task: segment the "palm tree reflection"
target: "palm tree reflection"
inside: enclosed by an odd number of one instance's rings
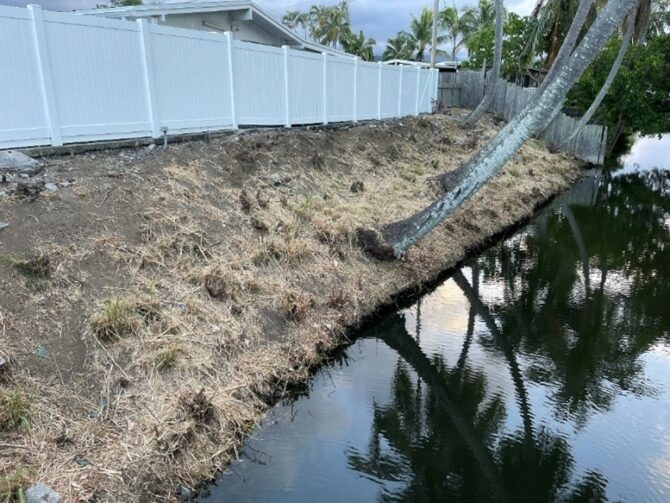
[[[461,270],[452,276],[470,305],[467,328],[456,364],[450,369],[441,354],[427,356],[419,345],[422,309],[417,305],[416,339],[407,332],[404,316],[395,313],[378,325],[375,335],[398,353],[390,404],[373,403],[374,418],[367,452],[349,451],[349,466],[366,476],[385,482],[380,499],[399,501],[605,501],[606,479],[596,471],[588,471],[578,478],[568,440],[543,424],[535,424],[528,391],[529,381],[541,386],[550,381],[551,404],[558,419],[573,421],[577,428],[586,423],[595,410],[606,411],[620,392],[648,393],[639,357],[660,340],[670,339],[670,311],[664,306],[670,296],[670,180],[666,173],[652,173],[646,177],[594,178],[539,219],[535,227],[484,253],[471,268],[472,280]],[[508,410],[502,396],[491,390],[485,369],[469,361],[476,334],[476,343],[506,363],[519,411]],[[484,302],[480,295],[480,280],[490,287],[500,289],[504,294]],[[505,419],[518,412],[521,427],[510,432]],[[476,331],[476,318],[486,327]]]

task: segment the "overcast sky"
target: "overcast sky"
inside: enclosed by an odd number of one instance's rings
[[[374,38],[378,43],[378,51],[384,47],[386,39],[396,34],[399,30],[408,29],[412,12],[417,15],[424,6],[432,8],[432,1],[428,0],[350,0],[350,8],[352,20],[352,29],[357,32],[362,29],[367,36]],[[304,10],[314,3],[329,5],[337,4],[337,0],[255,0],[255,3],[268,13],[279,19],[288,10]],[[31,3],[41,4],[46,10],[71,10],[93,8],[100,3],[105,3],[105,0],[0,0],[1,4],[24,6]],[[537,0],[505,0],[505,5],[507,9],[523,15],[528,14],[532,9]],[[476,3],[477,0],[455,0],[457,7]],[[445,0],[440,0],[440,8],[444,8]],[[167,3],[155,1],[148,2],[144,3]],[[450,6],[452,0],[446,0]]]

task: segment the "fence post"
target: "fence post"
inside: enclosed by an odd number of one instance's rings
[[[416,86],[415,107],[415,116],[419,116],[420,89],[420,87],[421,73],[422,73],[421,68],[417,67]]]
[[[436,102],[438,98],[439,88],[439,69],[435,68],[434,70],[433,68],[433,97],[431,101],[431,112],[434,105],[433,102]]]
[[[32,4],[27,6],[31,16],[33,32],[33,38],[38,69],[38,75],[41,86],[41,92],[45,109],[47,123],[50,130],[51,146],[62,146],[63,142],[61,133],[56,100],[52,77],[49,57],[47,47],[44,27],[43,12],[41,6]]]
[[[357,98],[358,76],[358,64],[359,58],[356,56],[354,56],[354,66],[353,89],[353,121],[354,123],[358,122],[357,117]]]
[[[382,82],[383,64],[381,60],[378,63],[379,68],[378,77],[377,110],[377,119],[382,121]]]
[[[150,35],[151,26],[146,19],[136,19],[139,26],[141,54],[145,87],[145,95],[146,99],[152,138],[160,138],[160,130],[155,88],[155,79],[153,69],[153,59],[152,57]]]
[[[238,124],[236,112],[235,99],[234,85],[233,62],[233,39],[231,31],[225,32],[227,48],[228,67],[229,77],[229,89],[230,87],[229,97],[231,105],[232,127],[234,129],[238,129]]]
[[[403,73],[404,65],[400,65],[399,89],[398,106],[398,111],[397,116],[398,118],[402,117],[402,103],[403,81]]]
[[[290,113],[289,90],[289,47],[286,45],[282,46],[283,51],[284,73],[284,87],[285,109],[285,121],[284,125],[287,129],[291,127]]]
[[[327,59],[327,53],[322,51],[323,73],[323,87],[322,91],[323,105],[323,123],[324,125],[328,124],[328,113],[327,90],[327,68],[328,64]]]

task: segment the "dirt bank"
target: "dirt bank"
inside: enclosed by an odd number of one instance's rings
[[[463,132],[448,115],[327,131],[277,130],[247,133],[161,148],[100,152],[48,159],[49,165],[39,177],[0,185],[0,220],[10,224],[0,231],[0,357],[10,360],[0,372],[0,502],[10,488],[37,480],[56,488],[67,501],[170,501],[178,499],[181,485],[193,487],[225,464],[263,411],[290,383],[305,380],[324,352],[343,342],[344,333],[400,291],[424,283],[464,258],[466,251],[525,217],[548,198],[565,189],[578,177],[579,166],[531,141],[501,175],[399,263],[379,263],[363,255],[354,243],[355,230],[407,216],[432,200],[438,192],[430,177],[456,166],[496,131],[489,117],[478,130]]]

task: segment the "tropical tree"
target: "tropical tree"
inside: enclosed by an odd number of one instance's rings
[[[607,94],[618,73],[634,34],[635,28],[635,19],[634,12],[631,12],[628,17],[625,26],[623,38],[617,55],[612,65],[609,73],[598,93],[589,107],[584,113],[571,133],[564,142],[565,145],[571,142],[583,128],[592,118]]]
[[[401,31],[393,38],[387,39],[386,47],[381,58],[385,61],[396,59],[405,60],[409,60],[413,59],[413,55],[416,50],[416,45],[415,40],[411,35],[406,32]]]
[[[374,48],[376,44],[375,40],[371,38],[366,38],[362,30],[361,30],[358,35],[349,32],[342,42],[343,49],[348,53],[352,54],[359,57],[365,61],[374,61]]]
[[[494,53],[492,65],[492,71],[488,73],[484,96],[478,105],[464,121],[464,125],[471,127],[475,125],[488,109],[493,102],[495,87],[499,77],[500,73],[502,55],[503,33],[503,21],[504,11],[503,0],[495,0],[496,11],[495,30]]]
[[[410,33],[413,38],[416,52],[416,60],[422,62],[424,61],[424,55],[426,47],[431,45],[432,34],[433,14],[428,8],[424,7],[418,17],[412,15],[410,26]]]
[[[144,1],[140,0],[111,0],[111,3],[112,7],[118,7],[131,6],[142,5]]]
[[[464,8],[461,17],[462,30],[468,37],[473,34],[486,27],[490,27],[494,26],[496,17],[496,8],[493,0],[479,0],[477,6],[469,6]],[[467,44],[467,37],[466,39],[466,46]]]
[[[548,69],[553,65],[563,41],[574,17],[579,4],[579,0],[539,0],[532,12],[531,17],[533,28],[530,34],[524,53],[524,58],[529,59],[536,54],[545,54],[544,68]],[[591,7],[590,17],[595,18],[595,7]]]
[[[307,30],[310,25],[310,17],[308,13],[295,10],[286,12],[282,19],[282,23],[290,29],[295,30],[299,27],[303,29],[304,35],[306,38],[307,34]]]
[[[466,38],[470,35],[468,31],[469,25],[465,23],[462,15],[459,15],[458,9],[454,6],[446,8],[439,13],[439,18],[440,26],[447,32],[446,39],[450,42],[451,52],[451,60],[456,61],[457,54],[459,50],[466,43]]]
[[[343,0],[335,6],[327,6],[313,5],[309,12],[310,21],[309,24],[311,37],[316,41],[324,45],[336,48],[350,32],[350,15],[349,11],[348,0]]]
[[[406,219],[383,226],[380,231],[358,228],[358,240],[361,247],[379,258],[390,259],[404,256],[408,249],[428,234],[466,200],[494,176],[530,137],[544,130],[560,111],[567,94],[598,55],[612,34],[631,10],[637,6],[637,0],[609,0],[600,10],[595,20],[577,46],[577,40],[588,15],[592,0],[581,0],[573,21],[553,65],[544,81],[521,111],[507,123],[491,141],[457,169],[441,175],[441,182],[446,193],[424,209]]]

